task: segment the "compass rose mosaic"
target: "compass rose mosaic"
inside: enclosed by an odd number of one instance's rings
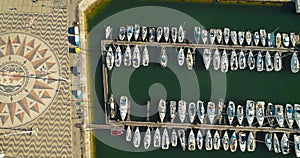
[[[16,127],[27,123],[35,119],[43,113],[51,104],[56,95],[59,84],[60,77],[59,76],[59,65],[56,56],[48,45],[38,38],[25,34],[20,33],[16,34],[6,34],[0,35],[0,127]]]

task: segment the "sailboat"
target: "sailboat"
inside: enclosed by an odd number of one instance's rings
[[[145,46],[143,52],[142,63],[143,67],[144,65],[145,67],[149,65],[149,55],[148,51],[147,46]]]
[[[213,141],[213,145],[215,150],[219,150],[220,148],[221,141],[220,140],[220,136],[218,131],[216,131],[214,135]]]
[[[155,28],[154,27],[150,27],[149,29],[149,33],[148,38],[149,42],[155,42],[155,38],[156,40],[155,35],[156,37]]]
[[[238,122],[241,126],[242,125],[244,116],[244,110],[242,105],[238,105],[237,108],[237,116]]]
[[[214,70],[218,70],[220,67],[220,54],[218,49],[215,49],[215,51],[213,57],[213,64]]]
[[[167,109],[166,105],[166,101],[164,99],[160,99],[158,106],[158,110],[161,123],[162,122],[164,122],[164,120],[166,113],[166,107]]]
[[[188,141],[188,150],[190,151],[194,151],[196,148],[196,141],[194,133],[192,129],[191,130],[189,134]]]
[[[158,148],[159,146],[160,148],[161,141],[161,137],[160,133],[159,128],[156,128],[154,135],[154,141],[153,139],[154,147]]]
[[[171,122],[173,122],[175,118],[177,113],[176,110],[176,101],[170,101],[170,114]]]
[[[210,124],[214,124],[214,118],[216,113],[215,110],[215,103],[210,101],[209,103],[208,101],[207,108],[207,113]]]
[[[177,56],[178,65],[181,66],[184,64],[185,58],[184,53],[184,49],[182,48],[180,48]]]
[[[276,51],[274,58],[274,70],[276,71],[280,71],[282,68],[282,58],[281,53],[277,52]]]
[[[135,24],[134,27],[134,37],[135,41],[137,41],[139,37],[140,33],[140,25],[139,24]]]
[[[120,99],[120,105],[119,109],[121,117],[121,120],[124,121],[126,117],[128,108],[129,101],[127,97],[128,96],[121,96]]]
[[[250,70],[253,70],[255,67],[255,59],[253,54],[251,50],[250,49],[248,56],[247,63],[248,65]]]
[[[208,70],[210,65],[211,59],[211,53],[210,49],[204,49],[203,55],[203,59],[206,70]]]
[[[176,27],[172,27],[171,30],[171,36],[173,43],[176,43],[177,37],[177,28]]]
[[[161,39],[163,35],[163,28],[162,27],[158,27],[156,30],[156,41],[159,42],[160,42]]]
[[[249,30],[248,32],[247,30],[245,38],[246,40],[247,45],[249,45],[250,47],[252,40],[252,34]]]
[[[162,68],[165,68],[167,66],[168,58],[165,48],[166,47],[162,47],[161,51],[160,60],[160,64]]]
[[[185,33],[183,29],[183,27],[181,24],[178,31],[178,38],[177,36],[178,40],[179,44],[180,43],[184,42],[185,37]]]
[[[198,100],[197,103],[196,107],[197,105],[197,112],[198,118],[201,124],[205,123],[204,122],[205,111],[204,106],[202,101]]]
[[[273,70],[273,64],[271,59],[271,55],[270,55],[269,51],[267,51],[265,57],[265,61],[266,71],[269,72]]]
[[[132,137],[132,131],[130,127],[131,126],[127,126],[126,135],[126,141],[129,141],[127,142],[131,141]]]
[[[237,137],[235,132],[233,132],[232,137],[230,139],[230,150],[231,152],[235,152],[236,151],[238,142],[237,141]]]
[[[222,30],[221,29],[217,29],[216,32],[217,36],[216,34],[217,41],[220,45],[222,41]]]
[[[233,122],[233,120],[235,116],[235,103],[233,101],[229,101],[227,108],[227,114],[230,126]]]
[[[183,129],[179,129],[178,132],[178,134],[181,146],[183,151],[185,151],[186,147],[186,141],[185,130]]]
[[[165,150],[169,149],[169,146],[170,142],[168,132],[166,128],[165,128],[163,132],[162,139],[162,149]]]
[[[237,55],[234,49],[233,51],[232,49],[230,61],[230,66],[232,71],[236,71],[238,68],[238,62]]]
[[[197,146],[199,150],[202,150],[203,144],[203,138],[201,130],[199,129],[197,133],[197,140],[196,138],[197,142]]]
[[[243,45],[244,40],[245,36],[245,32],[243,31],[239,31],[238,34],[239,44],[242,45]]]
[[[193,68],[193,63],[194,65],[193,61],[194,63],[193,58],[193,57],[190,49],[188,49],[187,56],[186,57],[186,61],[188,70],[194,69]]]
[[[131,41],[131,39],[133,35],[133,26],[132,25],[128,25],[127,28],[127,33],[126,31],[127,35],[127,40],[130,41]]]
[[[264,108],[265,102],[263,101],[257,101],[256,106],[256,118],[259,125],[261,128],[263,125],[263,124],[265,116]]]
[[[151,144],[151,134],[150,127],[148,127],[144,136],[144,149],[147,149],[145,150],[149,149],[149,148]]]
[[[227,54],[225,49],[224,48],[221,58],[221,72],[226,73],[228,70],[229,63],[228,65],[228,59]]]
[[[228,133],[226,130],[223,136],[222,141],[224,151],[227,151],[229,148],[229,144],[230,146],[229,142],[230,144]]]
[[[275,117],[275,107],[272,103],[268,103],[267,107],[266,112],[267,119],[270,126],[273,127],[275,123],[276,118]]]
[[[138,148],[140,145],[141,137],[139,129],[139,127],[137,127],[134,133],[133,138],[133,144],[135,148]]]
[[[184,100],[180,100],[178,103],[178,110],[179,118],[182,124],[184,122],[186,113],[186,102]]]
[[[244,52],[241,50],[239,54],[239,68],[241,69],[245,69],[246,67],[246,58]]]
[[[208,43],[207,42],[208,36],[208,31],[204,29],[202,30],[201,31],[201,37],[204,44]]]
[[[285,109],[285,116],[287,124],[289,128],[293,128],[294,118],[294,109],[292,105],[290,104],[286,104]]]
[[[257,57],[256,65],[258,73],[259,72],[260,72],[264,70],[264,61],[261,53],[259,50]]]
[[[226,46],[228,44],[230,36],[230,29],[228,28],[224,28],[224,39]]]
[[[208,130],[206,135],[205,144],[205,148],[208,152],[209,151],[213,149],[213,145],[212,136],[210,130]]]
[[[270,133],[266,133],[265,136],[265,142],[266,146],[269,151],[272,151],[272,134]]]
[[[169,40],[170,34],[170,30],[168,26],[164,26],[166,27],[163,27],[163,31],[165,42],[168,42]]]
[[[123,41],[125,38],[126,32],[126,28],[123,26],[121,26],[119,30],[119,40]]]
[[[283,105],[275,105],[275,114],[277,123],[279,127],[284,127],[284,115],[283,112],[284,114],[283,109]]]
[[[273,138],[273,144],[274,152],[276,153],[280,153],[281,151],[280,143],[278,138],[276,134],[277,133],[274,133]]]
[[[148,33],[148,28],[144,26],[142,28],[142,41],[146,41]]]
[[[116,67],[120,67],[122,62],[122,54],[120,46],[117,46],[117,48],[115,52],[115,65]]]
[[[246,148],[247,141],[247,137],[245,132],[239,132],[239,142],[240,150],[243,152],[245,152]]]
[[[247,150],[250,152],[254,152],[256,147],[256,141],[254,137],[252,132],[250,131],[247,142]]]
[[[292,73],[297,73],[299,70],[299,64],[298,53],[294,52],[291,59],[291,64],[290,65]]]
[[[255,102],[251,100],[247,100],[246,103],[246,116],[249,127],[250,125],[251,127],[254,119],[255,113]]]
[[[190,120],[190,123],[193,123],[195,118],[197,109],[196,108],[196,104],[194,102],[190,102],[189,105],[188,112]]]
[[[171,143],[172,147],[176,147],[177,145],[177,139],[178,139],[176,131],[174,129],[172,130],[171,139]]]
[[[289,141],[286,134],[284,133],[281,140],[281,148],[283,155],[287,155],[289,152]]]
[[[197,45],[200,41],[201,29],[201,28],[197,26],[195,27],[194,28],[194,38]]]
[[[124,60],[123,58],[124,64],[124,66],[130,66],[131,64],[131,50],[129,45],[127,45],[124,55]]]
[[[108,70],[112,70],[114,63],[114,58],[113,51],[111,47],[112,46],[110,46],[107,52],[106,57],[106,65],[108,69]]]
[[[132,60],[132,64],[134,68],[138,68],[140,65],[140,59],[141,61],[140,55],[140,51],[138,46],[137,44],[134,48]]]

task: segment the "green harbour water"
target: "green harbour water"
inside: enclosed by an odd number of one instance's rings
[[[270,33],[279,27],[278,32],[296,32],[298,35],[300,31],[300,15],[296,14],[293,2],[279,6],[253,5],[230,4],[202,3],[156,1],[144,0],[112,0],[99,10],[95,10],[94,17],[88,17],[89,32],[104,19],[115,13],[131,8],[142,6],[160,6],[167,7],[178,10],[189,15],[200,23],[206,28],[222,28],[227,27],[237,30],[248,30],[255,31],[264,28]],[[291,73],[289,66],[291,55],[283,58],[283,70],[279,72],[259,72],[246,70],[229,71],[226,75],[226,85],[227,83],[225,102],[231,100],[242,105],[248,98],[256,101],[262,100],[276,104],[295,103],[300,103],[299,91],[300,87],[300,73],[296,74]],[[268,158],[283,157],[283,154],[277,154],[268,151],[263,143],[257,143],[256,151],[252,153],[247,152],[243,153],[238,148],[236,153],[226,152],[221,148],[219,151],[213,151],[197,150],[193,152],[187,151],[182,151],[180,147],[174,148],[164,151],[160,149],[152,151],[139,153],[122,151],[109,146],[95,138],[94,140],[95,144],[95,157],[100,158],[130,158],[141,157],[145,158],[162,157],[171,157],[175,158],[190,157],[226,157],[237,158],[241,157],[245,158],[260,157],[264,156]],[[139,104],[143,104],[150,99],[148,92],[149,87],[154,83],[160,83],[165,86],[167,93],[167,99],[177,99],[181,98],[179,82],[173,72],[168,69],[163,69],[156,63],[151,63],[149,68],[140,68],[134,71],[130,78],[129,89],[132,98]],[[90,66],[97,72],[91,71],[90,76],[92,80],[92,89],[94,89],[93,100],[97,100],[103,102],[101,66],[99,52],[94,52],[90,48]],[[201,99],[207,101],[211,98],[211,79],[209,73],[204,68],[202,61],[196,61],[196,66],[194,67],[201,93]],[[295,157],[293,145],[291,153],[285,157]],[[257,135],[258,139],[263,140],[263,135]],[[96,104],[92,108],[103,108]],[[94,113],[93,117],[104,117]],[[201,57],[196,55],[196,59]],[[101,131],[105,133],[110,131]],[[132,145],[130,142],[126,145]]]

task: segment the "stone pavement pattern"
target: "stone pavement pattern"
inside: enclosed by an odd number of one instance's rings
[[[0,151],[11,157],[72,157],[72,153],[70,103],[70,96],[69,73],[69,66],[67,13],[65,9],[56,9],[55,7],[51,13],[43,14],[31,13],[9,12],[0,12],[0,86]],[[32,129],[37,131],[31,135],[27,134],[13,135],[4,135],[19,132],[17,129]],[[14,130],[5,130],[5,128],[13,128],[17,128]]]

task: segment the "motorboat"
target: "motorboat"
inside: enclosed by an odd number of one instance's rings
[[[265,46],[266,44],[266,40],[267,36],[266,31],[265,29],[260,29],[260,39],[262,46]]]
[[[231,31],[230,34],[231,40],[233,44],[233,45],[237,45],[238,44],[237,39],[237,35],[236,31]]]
[[[259,33],[258,32],[254,32],[253,39],[255,45],[256,47],[259,43]]]
[[[204,49],[203,56],[203,60],[206,71],[207,70],[209,69],[211,60],[211,50],[209,49]]]
[[[295,47],[296,43],[296,36],[295,32],[291,32],[290,35],[290,39],[292,47]]]
[[[190,120],[190,123],[193,123],[195,118],[197,109],[196,108],[196,104],[193,102],[191,102],[189,103],[188,112]]]
[[[163,150],[165,150],[169,149],[170,140],[169,137],[168,132],[166,127],[163,132],[162,139],[162,146],[161,146]]]
[[[156,38],[155,39],[156,34],[155,31],[156,33],[156,28],[152,27],[149,28],[149,33],[148,38],[149,42],[155,42]]]
[[[294,140],[295,148],[294,146],[295,150],[295,153],[297,158],[299,158],[300,156],[300,136],[298,135],[299,136],[295,135],[294,136]]]
[[[268,72],[272,71],[274,67],[271,59],[271,55],[270,55],[269,51],[266,51],[265,60],[266,71]]]
[[[134,68],[138,68],[140,66],[140,62],[141,58],[140,55],[140,51],[138,45],[137,45],[134,47],[132,59],[132,64]]]
[[[170,101],[170,116],[171,122],[173,122],[177,114],[176,109],[177,109],[176,106],[177,108],[176,101]]]
[[[215,49],[215,51],[213,57],[213,64],[214,70],[216,70],[217,71],[220,67],[220,54],[218,49]]]
[[[145,46],[143,52],[142,61],[142,65],[146,67],[147,66],[149,65],[149,59],[150,61],[149,57],[149,53],[147,47],[148,46]]]
[[[147,149],[145,150],[149,149],[149,148],[151,144],[151,134],[150,127],[148,127],[144,136],[144,149]]]
[[[294,107],[290,104],[286,104],[285,109],[285,117],[287,124],[289,128],[293,128],[294,118]]]
[[[139,24],[135,24],[134,27],[134,37],[135,41],[139,41],[138,40],[140,33],[140,25]]]
[[[221,58],[221,72],[226,73],[228,70],[228,66],[229,66],[227,53],[225,49],[224,48]]]
[[[271,151],[272,151],[272,134],[271,133],[267,133],[266,132],[265,137],[264,141],[265,139],[265,144],[268,150]]]
[[[171,30],[171,36],[173,43],[176,43],[177,37],[177,28],[176,27],[172,27]]]
[[[281,151],[280,143],[278,138],[276,134],[277,133],[274,133],[273,138],[273,144],[274,152],[276,153],[280,153]]]
[[[106,65],[108,69],[108,70],[112,70],[112,69],[114,65],[114,56],[113,51],[111,47],[112,46],[110,46],[106,54]]]
[[[126,134],[126,138],[125,136],[126,141],[130,142],[132,139],[132,131],[130,126],[127,126]]]
[[[227,108],[227,114],[230,126],[232,124],[235,116],[235,103],[233,101],[229,101]]]
[[[121,26],[119,30],[119,40],[123,41],[125,38],[126,32],[126,28],[123,26]]]
[[[245,37],[245,32],[243,31],[239,31],[238,34],[238,40],[240,45],[244,45],[243,44]]]
[[[274,127],[276,118],[274,117],[276,116],[275,113],[275,107],[272,103],[268,103],[267,107],[266,112],[267,119],[270,126],[270,127]]]
[[[257,67],[257,71],[260,72],[264,70],[264,62],[261,52],[259,51],[257,55],[256,66]]]
[[[216,30],[214,29],[210,29],[209,34],[210,44],[213,44],[215,40],[216,36]]]
[[[197,105],[197,115],[200,122],[202,125],[204,123],[205,111],[204,107],[204,103],[202,101],[198,100],[197,103],[196,107]]]
[[[281,148],[283,155],[285,155],[289,154],[289,149],[290,151],[289,146],[289,141],[286,134],[284,133],[281,140]]]
[[[161,27],[157,27],[156,32],[156,41],[159,42],[160,42],[161,39],[163,35],[163,28]]]
[[[183,43],[185,38],[185,33],[183,29],[183,27],[181,24],[178,30],[178,37],[177,38],[179,43]]]
[[[215,103],[210,101],[209,103],[208,101],[207,107],[207,111],[208,119],[210,123],[210,124],[214,124],[214,119],[216,114],[215,109]]]
[[[239,132],[239,142],[240,150],[243,152],[245,152],[247,143],[247,137],[245,132]]]
[[[289,40],[289,35],[285,33],[282,33],[283,46],[285,47],[289,47],[290,39]]]
[[[267,42],[269,47],[274,47],[275,45],[275,34],[273,33],[268,33],[267,36]]]
[[[255,102],[251,100],[247,100],[246,103],[246,116],[249,127],[250,125],[251,127],[255,116]]]
[[[127,37],[127,40],[130,41],[131,41],[131,39],[133,35],[133,26],[132,25],[128,25],[127,28],[127,33],[126,31],[127,35],[126,33]]]
[[[253,54],[251,50],[250,49],[248,56],[247,63],[248,65],[250,70],[253,70],[255,67],[255,59]]]
[[[294,52],[291,59],[291,64],[290,65],[292,73],[297,73],[299,70],[299,64],[298,53]]]
[[[281,47],[282,42],[281,35],[282,34],[278,33],[276,35],[276,47]]]
[[[109,39],[111,37],[113,29],[111,26],[106,26],[105,31],[105,39]],[[74,32],[76,32],[75,30]],[[78,27],[77,26],[77,28],[78,28]]]
[[[284,118],[283,105],[275,105],[275,114],[277,123],[279,127],[284,127]]]
[[[177,56],[178,65],[181,66],[184,64],[185,58],[184,53],[184,49],[182,48],[180,48]]]
[[[186,59],[186,62],[188,70],[192,70],[193,68],[194,61],[193,58],[192,54],[190,49],[188,48]]]
[[[220,140],[220,136],[218,131],[216,131],[213,138],[213,145],[215,150],[219,150],[220,148],[221,141]]]
[[[274,70],[277,71],[281,71],[282,67],[282,58],[281,53],[277,52],[276,52],[274,56]]]
[[[135,148],[138,148],[140,145],[141,139],[140,130],[139,132],[139,127],[137,127],[134,133],[133,138],[133,144]]]
[[[197,139],[196,137],[197,142],[197,146],[199,150],[202,150],[203,144],[203,138],[201,130],[199,129],[197,133]]]
[[[241,126],[242,125],[244,116],[244,110],[242,105],[238,105],[237,108],[237,116],[238,122]]]
[[[218,43],[221,44],[222,40],[222,30],[221,29],[217,29],[216,32],[216,38]]]
[[[176,147],[177,145],[177,139],[178,139],[176,131],[174,129],[172,130],[171,139],[171,143],[172,147]]]
[[[230,148],[229,147],[230,143],[229,145],[230,141],[229,138],[228,133],[226,130],[223,136],[222,141],[224,151],[226,151]]]
[[[120,99],[119,111],[120,111],[121,120],[124,121],[126,117],[128,108],[129,101],[127,96],[121,96]]]
[[[201,28],[199,26],[195,26],[197,27],[194,27],[194,38],[197,45],[200,41],[201,32]]]
[[[163,31],[165,42],[168,42],[169,40],[170,34],[170,30],[168,26],[164,26],[166,27],[163,27]]]
[[[194,151],[196,148],[196,141],[194,133],[192,129],[191,130],[189,134],[188,141],[188,150],[190,151]]]
[[[230,150],[231,152],[235,152],[237,148],[238,142],[237,141],[237,137],[235,132],[234,131],[230,139]]]
[[[246,58],[244,52],[241,50],[239,54],[239,68],[241,69],[245,69],[247,65],[246,66],[247,62],[246,64]]]
[[[234,49],[233,51],[232,49],[230,61],[230,66],[232,71],[236,71],[238,68],[238,60],[237,55]]]
[[[129,45],[127,45],[124,55],[124,60],[123,58],[124,64],[124,66],[130,66],[131,64],[131,57],[132,59],[131,54],[131,50]]]
[[[205,148],[208,152],[209,151],[213,149],[213,143],[212,136],[210,130],[208,130],[206,134],[205,144]]]
[[[154,140],[153,141],[155,149],[156,148],[160,147],[161,143],[161,136],[159,128],[156,128],[154,135]]]
[[[178,103],[178,110],[179,118],[182,124],[184,122],[186,113],[186,101],[182,100],[181,99]]]
[[[148,28],[144,26],[142,28],[142,36],[141,34],[142,38],[142,41],[146,41],[148,34]]]
[[[247,141],[247,150],[250,152],[254,152],[256,148],[256,141],[252,132],[250,131]]]
[[[165,68],[167,66],[168,58],[165,48],[166,47],[162,47],[161,51],[160,60],[160,64],[162,68]]]
[[[224,103],[223,99],[219,99],[218,105],[217,108],[217,116],[219,120],[219,124],[223,123],[222,122],[223,115]]]
[[[252,39],[252,33],[249,31],[247,31],[245,37],[247,45],[251,45]]]
[[[183,129],[179,129],[178,132],[178,134],[181,146],[183,151],[185,151],[186,147],[186,141],[185,130]]]
[[[166,101],[164,99],[160,99],[158,106],[159,117],[161,122],[164,122],[164,120],[166,113],[167,108],[166,105]]]
[[[206,44],[208,39],[208,31],[206,29],[202,29],[201,32],[201,38],[203,43]]]
[[[224,37],[224,41],[226,45],[228,44],[230,37],[230,29],[228,28],[224,28],[224,33],[223,31]]]
[[[120,46],[117,46],[115,53],[115,58],[114,56],[115,60],[115,65],[116,67],[120,67],[122,62],[122,52]]]
[[[256,118],[259,125],[261,128],[263,125],[265,116],[264,105],[265,107],[265,102],[263,101],[257,101],[256,106]]]
[[[294,119],[297,124],[298,128],[300,128],[300,104],[294,104]]]

